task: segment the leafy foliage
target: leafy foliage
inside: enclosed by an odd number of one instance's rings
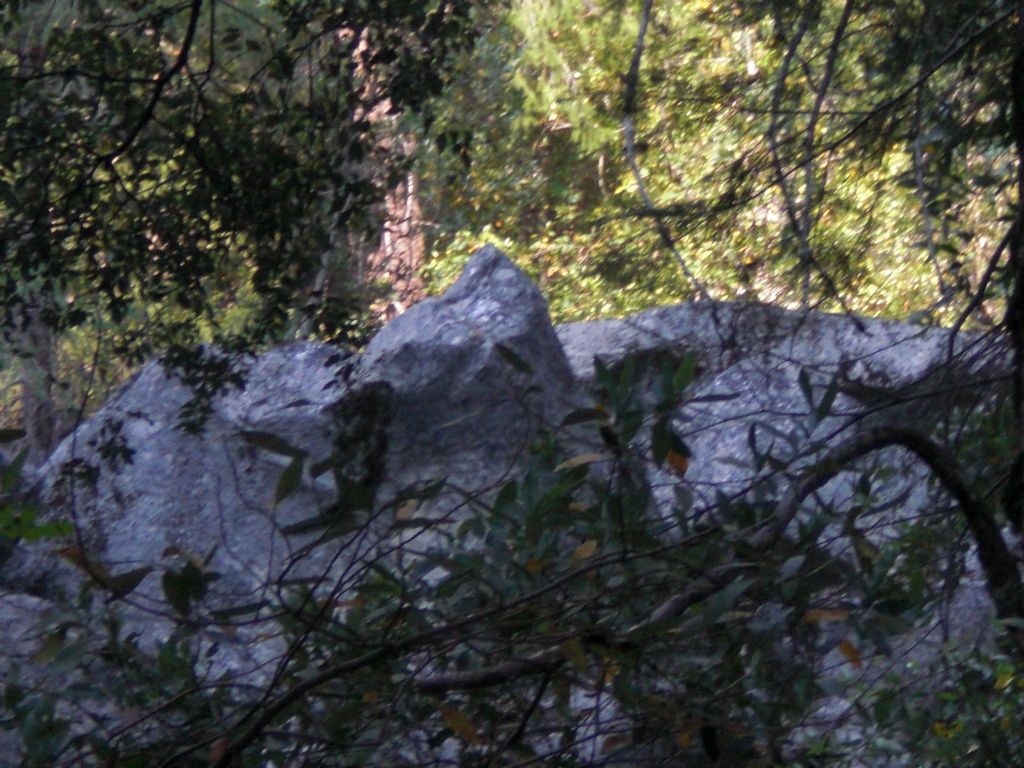
[[[217,2],[161,3],[39,1],[4,3],[0,21],[0,320],[19,351],[18,332],[33,324],[91,341],[82,365],[124,362],[133,365],[171,347],[190,348],[200,341],[214,341],[229,351],[279,337],[291,323],[324,253],[345,261],[336,232],[373,229],[373,212],[403,162],[391,139],[395,116],[410,112],[428,115],[428,99],[442,89],[450,56],[471,43],[467,2],[383,3],[262,2],[243,6]],[[363,307],[356,301],[348,306],[326,308],[333,324],[318,331],[336,339],[355,332]]]
[[[859,474],[850,510],[822,501],[801,512],[794,537],[770,548],[753,544],[772,527],[785,487],[778,472],[819,451],[817,426],[828,418],[835,387],[806,387],[811,414],[766,447],[751,429],[751,487],[736,496],[719,495],[708,507],[682,491],[664,508],[650,479],[679,440],[673,418],[697,369],[689,356],[656,374],[654,401],[640,395],[636,363],[597,370],[598,394],[592,406],[568,414],[562,429],[541,436],[512,477],[486,497],[465,497],[452,517],[430,517],[431,500],[459,493],[441,481],[409,490],[359,528],[322,520],[319,544],[347,559],[339,578],[290,578],[265,592],[271,599],[233,607],[210,603],[211,559],[175,549],[162,575],[168,635],[146,642],[120,608],[147,573],[130,573],[86,585],[77,603],[47,615],[49,667],[72,682],[58,693],[11,675],[4,690],[7,727],[20,733],[27,765],[113,764],[118,765],[310,765],[341,760],[353,764],[421,765],[442,755],[456,762],[586,764],[607,760],[711,764],[854,765],[864,759],[939,765],[1019,761],[1020,745],[1013,724],[1021,703],[1015,658],[976,651],[946,657],[942,691],[929,686],[940,667],[901,671],[887,660],[913,632],[929,631],[946,601],[943,570],[962,568],[962,550],[946,563],[934,556],[963,530],[955,514],[895,519],[888,534],[872,509],[885,494],[887,466],[867,464]],[[215,670],[236,639],[256,636],[276,649],[272,673],[250,672],[240,679]],[[275,493],[279,502],[293,490],[284,480],[306,456],[273,434],[248,432],[245,442],[291,460]],[[97,599],[113,590],[118,598],[101,608]],[[828,702],[857,701],[837,713]],[[68,712],[93,712],[85,722]]]
[[[1012,58],[1013,20],[1005,3],[897,4],[802,3],[786,8],[767,2],[725,6],[680,1],[654,3],[639,76],[636,155],[652,204],[639,196],[622,137],[623,84],[637,32],[637,12],[614,0],[584,3],[517,0],[489,28],[442,105],[441,118],[450,129],[468,137],[474,167],[464,172],[446,161],[426,163],[424,186],[439,198],[432,279],[442,286],[452,277],[472,244],[495,239],[544,285],[558,321],[619,314],[698,295],[658,233],[656,222],[663,221],[694,276],[714,295],[837,308],[925,320],[954,318],[980,284],[1005,230],[1015,178],[1007,69]],[[989,278],[975,320],[995,318],[1006,285]]]

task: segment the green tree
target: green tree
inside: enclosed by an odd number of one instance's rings
[[[433,273],[441,284],[452,275],[468,241],[499,237],[544,284],[558,319],[611,314],[700,295],[701,289],[678,268],[681,260],[710,294],[904,317],[954,321],[983,281],[988,292],[971,312],[973,322],[988,323],[998,317],[999,293],[985,277],[990,257],[1004,236],[999,222],[1009,204],[1013,173],[1007,76],[1013,38],[1011,6],[904,3],[847,7],[841,3],[725,5],[677,1],[652,4],[636,84],[634,151],[627,157],[623,133],[624,87],[641,14],[617,2],[524,2],[509,2],[462,70],[449,111],[454,128],[474,137],[469,184],[443,185],[444,172],[429,173],[440,201]],[[674,246],[667,245],[655,222],[665,224]],[[635,160],[648,200],[636,189]]]
[[[34,417],[30,406],[53,400],[52,384],[67,381],[77,365],[89,370],[76,381],[81,388],[95,376],[121,378],[124,368],[165,350],[213,340],[225,351],[247,348],[296,326],[323,253],[343,262],[346,255],[338,231],[357,232],[371,225],[371,213],[401,172],[403,157],[390,140],[388,122],[372,119],[377,112],[427,114],[429,97],[441,90],[452,54],[471,43],[468,2],[265,2],[239,5],[208,0],[151,3],[38,1],[6,3],[0,14],[0,260],[0,299],[6,337],[27,373],[23,415],[41,450],[53,441],[52,414]],[[315,305],[317,333],[330,338],[359,338],[360,292],[355,286],[333,306]],[[83,346],[95,350],[84,357],[70,353]]]

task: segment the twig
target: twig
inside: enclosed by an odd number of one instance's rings
[[[1005,250],[1010,240],[1011,228],[1003,237],[990,259],[987,267],[971,300],[958,317],[951,328],[949,338],[948,359],[952,360],[954,355],[956,338],[963,325],[970,316],[983,302],[989,284]]]
[[[934,225],[929,207],[929,201],[924,178],[924,161],[922,129],[922,91],[918,91],[918,101],[915,111],[915,133],[912,156],[916,190],[921,210],[924,239],[928,258],[935,271],[939,289],[939,294],[942,299],[946,298],[948,292],[952,297],[952,286],[947,287],[943,275],[943,271],[938,259]]]
[[[653,0],[645,0],[641,15],[639,28],[629,69],[625,78],[624,97],[624,116],[621,123],[624,139],[624,151],[640,196],[648,210],[652,212],[660,239],[672,255],[686,277],[695,287],[701,298],[710,303],[712,320],[720,338],[724,341],[716,305],[707,289],[691,270],[676,245],[668,226],[659,214],[646,188],[636,155],[634,117],[637,107],[640,70],[645,43],[645,39],[653,6]]]
[[[846,0],[841,17],[834,33],[825,62],[824,71],[809,119],[804,142],[806,158],[804,168],[805,181],[804,202],[802,213],[802,234],[801,239],[810,257],[811,251],[809,242],[814,204],[815,193],[813,156],[817,126],[828,90],[832,80],[840,46],[850,19],[853,7],[853,0]],[[803,302],[805,307],[809,304],[810,284],[810,263],[804,273]],[[824,190],[826,173],[822,179],[822,190]],[[819,271],[824,271],[819,264]]]
[[[778,128],[786,80],[800,44],[809,29],[812,18],[813,4],[808,4],[797,30],[790,42],[779,71],[773,92],[771,109],[772,115],[768,132],[769,145],[777,184],[782,193],[785,211],[797,240],[804,281],[803,307],[807,308],[809,301],[809,270],[811,266],[819,273],[829,294],[838,301],[845,314],[853,321],[858,331],[865,332],[866,328],[861,320],[852,312],[829,273],[815,256],[809,241],[813,186],[811,174],[814,160],[821,156],[830,154],[832,150],[818,152],[814,151],[814,134],[817,118],[821,111],[828,85],[832,77],[833,63],[826,63],[826,74],[817,92],[804,149],[805,190],[804,215],[799,214],[797,202],[787,179],[797,168],[787,171],[784,167],[779,149]],[[844,14],[833,38],[829,56],[830,62],[838,55],[838,48],[852,9],[852,0],[848,0],[844,9]]]
[[[495,686],[523,676],[551,672],[558,668],[565,660],[562,648],[554,647],[535,653],[525,658],[508,660],[483,668],[434,674],[417,680],[413,685],[419,692],[433,694],[456,690],[468,691]]]

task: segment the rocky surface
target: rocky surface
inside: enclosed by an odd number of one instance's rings
[[[89,579],[130,589],[130,610],[140,635],[155,643],[170,630],[163,575],[192,567],[217,576],[209,581],[209,609],[268,604],[288,578],[326,574],[325,587],[338,596],[359,573],[351,564],[392,540],[396,509],[408,490],[446,477],[449,489],[416,513],[443,522],[470,496],[491,492],[543,426],[556,426],[572,408],[587,404],[595,357],[614,369],[633,355],[648,390],[659,371],[696,352],[700,366],[687,403],[673,415],[673,428],[694,450],[687,485],[701,508],[713,511],[719,495],[742,493],[766,474],[754,452],[771,450],[787,469],[774,482],[793,477],[841,434],[876,419],[919,419],[922,413],[951,408],[983,379],[1001,376],[1001,350],[994,341],[915,326],[832,315],[794,313],[759,305],[702,304],[656,309],[628,319],[552,327],[539,290],[496,249],[488,247],[475,254],[459,281],[441,297],[424,301],[383,328],[361,355],[318,344],[293,344],[235,364],[246,383],[219,394],[200,434],[181,430],[181,412],[192,396],[189,388],[157,362],[149,364],[58,448],[40,471],[40,493],[50,514],[74,519],[77,533],[65,541],[18,545],[0,568],[0,623],[25,627]],[[211,634],[211,668],[256,675],[279,651],[272,638],[243,630],[230,636]],[[901,483],[882,490],[879,506],[908,513],[945,500],[931,493],[901,451],[888,451],[877,460],[900,468]],[[978,608],[968,619],[972,626],[985,625],[989,609],[977,582],[960,599]],[[652,468],[649,479],[664,506],[670,505],[678,479]],[[847,473],[824,490],[838,503],[853,498],[857,473]],[[24,654],[29,636],[22,631],[4,653],[10,662]],[[341,527],[331,546],[316,546],[325,526]],[[827,391],[834,400],[826,412],[814,413]],[[833,555],[849,554],[849,544],[836,544]]]

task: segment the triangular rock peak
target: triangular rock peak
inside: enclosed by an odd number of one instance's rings
[[[510,459],[521,452],[540,424],[556,424],[575,398],[576,382],[549,317],[544,297],[527,276],[496,248],[488,245],[473,255],[459,279],[441,297],[425,300],[394,320],[371,340],[360,360],[360,373],[368,380],[385,382],[394,393],[395,410],[389,434],[388,477],[392,483],[448,477],[468,487],[478,487],[508,472]]]

